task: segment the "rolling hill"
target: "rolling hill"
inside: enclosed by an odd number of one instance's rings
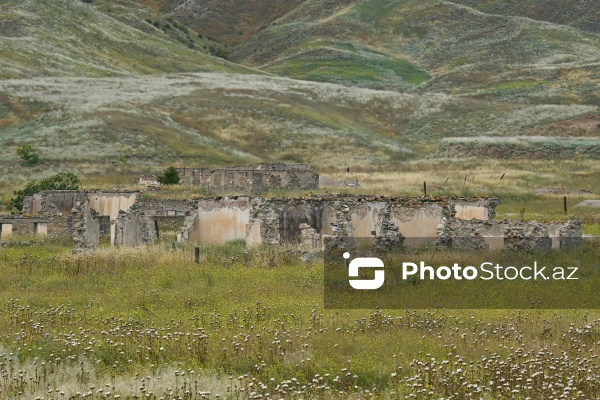
[[[597,104],[600,98],[598,92],[600,65],[600,35],[570,27],[516,16],[489,14],[467,6],[447,1],[427,0],[423,1],[409,0],[400,1],[378,0],[331,2],[309,0],[281,18],[271,27],[258,33],[236,48],[232,54],[234,60],[283,76],[379,89],[433,91],[474,95],[501,100],[525,99],[539,103],[576,103]]]
[[[475,8],[480,11],[487,13],[511,16],[525,17],[557,24],[571,26],[587,32],[600,33],[600,8],[597,1],[593,0],[535,0],[531,1],[511,0],[451,0],[452,2]]]
[[[92,5],[76,0],[48,0],[44,1],[24,0],[10,0],[0,3],[0,73],[1,79],[40,76],[80,76],[95,77],[176,72],[223,71],[232,72],[250,72],[247,68],[210,56],[202,51],[203,41],[196,36],[183,44],[150,23],[156,21],[163,29],[167,21],[161,14],[135,8],[123,1],[111,2],[97,1]],[[119,20],[101,11],[103,7],[117,14],[129,23]],[[198,50],[190,49],[190,41]],[[170,30],[179,30],[171,24]],[[126,12],[118,11],[124,7]]]
[[[306,0],[253,0],[249,1],[229,0],[187,0],[174,5],[172,1],[169,5],[163,6],[167,13],[191,28],[203,34],[229,46],[235,46],[244,42],[253,34],[270,26],[273,21],[281,17],[305,1]]]
[[[554,23],[548,15],[538,13],[538,19],[521,15],[531,8],[502,13],[485,7],[513,4],[507,0],[494,2],[413,0],[309,0],[283,4],[262,2],[230,3],[230,9],[203,3],[211,12],[216,39],[231,34],[230,27],[240,25],[243,41],[232,49],[231,58],[238,63],[211,56],[225,47],[173,18],[175,8],[195,7],[195,2],[136,0],[95,0],[90,4],[79,0],[9,1],[0,2],[0,171],[0,197],[27,181],[68,169],[82,176],[98,176],[117,182],[121,177],[150,173],[172,164],[216,166],[259,161],[309,162],[321,170],[340,169],[348,165],[393,170],[413,161],[502,159],[600,159],[599,34],[579,27],[581,20],[569,18]],[[33,146],[44,161],[36,167],[20,166],[15,149],[26,144]],[[221,26],[215,21],[226,12],[232,13]],[[253,24],[258,15],[265,19],[265,26]],[[248,26],[243,28],[239,18],[247,18]]]

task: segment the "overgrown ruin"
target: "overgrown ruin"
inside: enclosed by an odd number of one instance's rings
[[[572,247],[582,242],[581,225],[576,219],[558,223],[510,220],[494,221],[496,206],[500,203],[497,198],[389,197],[354,195],[307,196],[298,198],[237,196],[227,197],[205,197],[186,200],[143,198],[140,192],[122,191],[49,191],[41,192],[27,199],[25,216],[0,217],[0,238],[15,234],[61,234],[72,237],[75,252],[97,248],[103,239],[113,246],[135,246],[152,244],[162,240],[203,244],[221,244],[236,240],[244,241],[247,246],[297,244],[308,249],[321,249],[325,238],[372,238],[381,245],[390,246],[402,244],[414,246],[440,244],[462,249],[480,249],[521,248],[528,249]]]
[[[179,168],[178,170],[183,184],[202,187],[208,192],[217,192],[229,190],[235,190],[243,193],[254,194],[277,189],[314,189],[319,187],[319,174],[311,169],[308,164],[258,163],[217,169],[203,168]]]

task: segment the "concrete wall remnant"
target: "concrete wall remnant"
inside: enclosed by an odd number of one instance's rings
[[[12,236],[13,228],[13,227],[12,223],[0,223],[0,239],[1,241],[2,237],[6,238],[7,237]]]
[[[0,239],[5,240],[14,235],[15,237],[32,236],[57,238],[58,237],[69,237],[72,227],[72,217],[51,216],[47,217],[32,217],[21,215],[6,215],[0,217]]]
[[[493,220],[496,214],[495,209],[500,203],[499,199],[495,198],[448,198],[448,202],[454,206],[456,211],[455,217],[461,219],[469,220],[476,219],[487,221]]]
[[[72,190],[61,190],[57,191],[42,191],[26,198],[24,202],[23,210],[24,214],[32,215],[61,216],[70,216],[77,203],[81,203],[87,198],[90,203],[90,207],[103,216],[109,216],[112,222],[118,217],[119,211],[127,211],[135,202],[139,200],[140,193],[136,191],[94,191]]]
[[[114,233],[115,235],[113,242],[115,246],[133,246],[148,245],[154,243],[157,235],[152,221],[143,214],[136,210],[134,210],[127,212],[121,211],[115,223]]]
[[[204,199],[198,201],[196,213],[193,224],[191,234],[188,238],[196,242],[203,243],[225,243],[229,241],[245,239],[247,226],[250,220],[250,213],[251,205],[248,197],[240,197],[236,198],[226,198]]]
[[[219,169],[201,168],[182,168],[178,169],[183,184],[202,187],[211,192],[217,192],[231,190],[246,193],[257,193],[277,189],[313,189],[319,187],[319,174],[312,170],[308,164],[261,163],[237,166]]]

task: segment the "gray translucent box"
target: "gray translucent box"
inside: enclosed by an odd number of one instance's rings
[[[381,238],[339,238],[332,237],[324,239],[324,303],[326,309],[391,309],[396,308],[419,309],[516,309],[540,308],[547,309],[600,309],[600,241],[587,241],[559,249],[545,243],[542,237],[535,246],[525,246],[519,242],[505,242],[503,246],[470,246],[474,238],[454,238],[448,242],[441,242],[427,238],[406,238],[401,242],[391,242]]]

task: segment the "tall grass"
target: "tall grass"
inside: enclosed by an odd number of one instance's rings
[[[228,245],[203,247],[200,265],[193,262],[193,248],[145,248],[98,251],[80,255],[70,255],[67,249],[4,247],[0,253],[0,390],[5,398],[117,398],[218,398],[280,397],[285,398],[343,398],[446,397],[452,394],[514,398],[515,389],[529,397],[552,396],[580,391],[587,397],[596,396],[599,312],[591,310],[420,310],[324,310],[322,301],[323,275],[321,263],[301,263],[296,247],[246,249],[239,241]]]

